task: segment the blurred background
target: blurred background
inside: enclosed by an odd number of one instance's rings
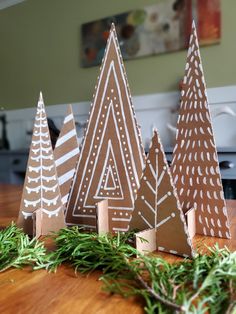
[[[81,141],[99,70],[111,22],[115,23],[132,95],[146,150],[148,149],[153,126],[158,127],[169,161],[174,143],[176,119],[178,112],[181,84],[184,72],[189,34],[192,18],[195,20],[201,45],[201,53],[217,145],[225,191],[229,198],[235,198],[234,184],[236,177],[236,51],[236,0],[202,0],[101,0],[97,1],[67,0],[0,0],[0,182],[11,183],[22,183],[24,177],[28,150],[31,139],[34,114],[39,92],[43,92],[47,113],[49,118],[52,140],[55,142],[60,130],[65,113],[67,104],[72,104],[76,120],[78,136]]]

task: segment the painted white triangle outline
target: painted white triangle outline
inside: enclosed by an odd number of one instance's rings
[[[130,179],[128,175],[128,173],[124,156],[124,153],[121,146],[121,140],[120,138],[117,124],[115,123],[116,132],[119,143],[122,160],[126,174],[126,178],[128,183],[130,196],[130,197],[133,202],[133,196]],[[86,208],[94,208],[94,206],[88,205],[86,205],[86,204],[92,181],[93,175],[94,170],[95,170],[102,144],[101,145],[102,141],[101,139],[100,144],[96,158],[94,165],[93,171],[91,175],[91,179],[88,186],[86,194],[84,200],[83,207]],[[107,114],[106,119],[104,125],[103,133],[101,137],[102,139],[104,136],[106,131],[106,127],[108,122],[108,118],[110,114],[110,110],[112,113],[114,121],[116,121],[113,105],[113,102],[111,101],[107,111]],[[133,210],[133,207],[122,207],[120,206],[116,207],[114,206],[111,208],[116,209]],[[73,211],[73,215],[76,216],[76,213],[75,215]],[[116,198],[112,198],[113,200]]]
[[[105,160],[103,169],[102,173],[98,186],[96,193],[94,197],[94,198],[103,199],[109,198],[115,200],[120,200],[124,199],[124,196],[119,177],[118,170],[114,154],[111,141],[110,139],[108,142],[108,147]],[[102,186],[102,181],[104,177],[104,175],[106,171],[109,155],[110,151],[114,162],[115,168],[115,170],[117,174],[118,183],[120,192],[121,192],[121,196],[119,197],[113,197],[109,196],[109,197],[99,195],[101,184]],[[113,175],[112,170],[111,168],[111,173],[113,177]],[[114,176],[113,178],[113,179],[115,183]],[[105,182],[105,186],[106,184],[108,182]],[[115,190],[116,188],[116,183],[115,185]],[[107,176],[106,181],[108,177],[109,176]],[[107,166],[110,167],[110,166],[111,165]],[[105,128],[104,129],[105,131]],[[109,172],[109,169],[108,170]]]
[[[103,103],[104,99],[107,89],[109,78],[111,74],[111,69],[113,69],[113,71],[118,91],[119,91],[119,86],[117,77],[114,64],[114,63],[113,59],[110,64],[105,84],[101,103]],[[77,216],[79,215],[74,212],[78,209],[77,208],[76,204],[78,203],[78,200],[84,179],[82,177],[80,184],[75,202],[74,203],[74,207],[72,212],[72,216]],[[136,184],[139,185],[139,180],[137,176],[137,172],[135,171],[136,167],[135,167],[133,158],[131,153],[131,163],[133,167],[134,171],[134,175]],[[120,69],[122,76],[123,81],[125,82],[125,80],[123,70],[119,60],[119,54],[116,47],[116,52]],[[124,112],[124,107],[122,99],[120,92],[119,93],[119,100],[121,104],[122,115],[125,121],[124,115],[123,110]],[[88,162],[89,158],[87,158],[82,176],[83,177],[85,176],[86,170],[88,166]],[[125,132],[127,137],[127,141],[130,142],[129,132],[128,131],[125,124]],[[81,159],[83,155],[83,146],[82,148],[79,159],[77,169],[78,169],[80,162]],[[129,107],[131,107],[131,105],[127,89],[125,89],[127,99],[128,99],[129,103]],[[83,207],[86,208],[94,208],[94,206],[88,206],[85,205],[86,201],[84,201]],[[101,114],[102,106],[100,106],[100,107],[97,120],[98,121]],[[133,201],[134,203],[134,197],[131,189],[130,188],[132,202]],[[93,106],[92,111],[90,117],[92,118],[94,111],[95,106]],[[104,70],[104,66],[100,75],[100,80],[103,75]],[[92,145],[91,145],[88,156],[90,156],[91,155]],[[92,144],[94,141],[95,135],[95,131],[91,142]],[[94,101],[95,104],[97,100],[97,93],[96,93]],[[90,127],[90,118],[87,129],[87,131]],[[133,118],[132,120],[133,124],[133,127],[135,127],[135,123]],[[133,208],[129,207],[131,208],[123,208],[128,210],[133,210]],[[114,34],[112,34],[112,38],[114,42],[115,41],[114,36]],[[94,130],[98,128],[97,121]],[[109,41],[108,48],[107,47],[108,50],[111,43],[111,41]],[[97,87],[97,91],[98,93],[100,81]],[[75,180],[72,187],[73,190],[75,182]],[[128,182],[130,186],[130,181],[128,178]],[[142,161],[141,154],[140,156],[140,160]],[[137,138],[137,143],[139,143],[139,141]],[[107,58],[107,55],[105,55],[105,58]],[[106,62],[105,60],[104,63]],[[77,171],[76,174],[77,176]]]
[[[105,182],[104,186],[104,190],[114,190],[116,189],[116,185],[114,175],[112,171],[111,164],[110,166],[109,164],[108,169]],[[112,187],[108,186],[108,180],[111,176],[112,184],[113,184]]]

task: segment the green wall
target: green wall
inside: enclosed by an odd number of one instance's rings
[[[79,62],[80,24],[86,22],[150,4],[155,3],[155,0],[27,0],[21,4],[0,11],[0,106],[6,109],[34,106],[37,100],[39,90],[43,90],[46,105],[91,100],[99,68],[81,68]],[[125,62],[132,94],[135,95],[160,92],[165,92],[177,89],[178,83],[183,74],[185,64],[186,52],[178,52],[151,57],[148,57]],[[231,85],[236,84],[236,0],[222,0],[222,41],[220,45],[205,47],[201,49],[206,79],[208,87]]]

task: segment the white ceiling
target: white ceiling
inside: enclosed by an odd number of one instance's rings
[[[15,5],[24,1],[26,0],[0,0],[0,10],[3,9],[4,9],[13,5]]]

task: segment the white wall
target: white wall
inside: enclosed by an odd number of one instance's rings
[[[7,8],[13,5],[15,5],[24,1],[26,0],[0,0],[0,10],[3,9]]]
[[[174,142],[175,136],[174,132],[169,129],[167,125],[170,124],[175,125],[177,116],[177,111],[179,100],[179,93],[173,92],[171,93],[146,95],[133,97],[138,122],[141,128],[145,148],[149,148],[149,142],[152,132],[153,127],[157,127],[161,137],[164,146],[172,146]],[[232,86],[215,88],[208,89],[208,97],[213,118],[213,123],[216,139],[216,143],[218,147],[232,146],[236,146],[236,86]],[[37,100],[35,100],[35,107],[26,109],[6,111],[8,123],[7,127],[10,144],[12,149],[20,149],[29,147],[31,136],[25,133],[32,130],[33,121],[36,109]],[[47,115],[54,120],[56,126],[60,129],[66,110],[66,104],[46,107]],[[72,104],[76,121],[82,124],[85,123],[88,117],[88,112],[90,107],[88,101],[81,103],[76,103]],[[82,128],[78,126],[78,136],[82,138]],[[216,114],[222,111],[231,111],[231,114]],[[46,99],[47,95],[44,95],[46,104]],[[232,116],[233,112],[235,112],[235,116]]]

